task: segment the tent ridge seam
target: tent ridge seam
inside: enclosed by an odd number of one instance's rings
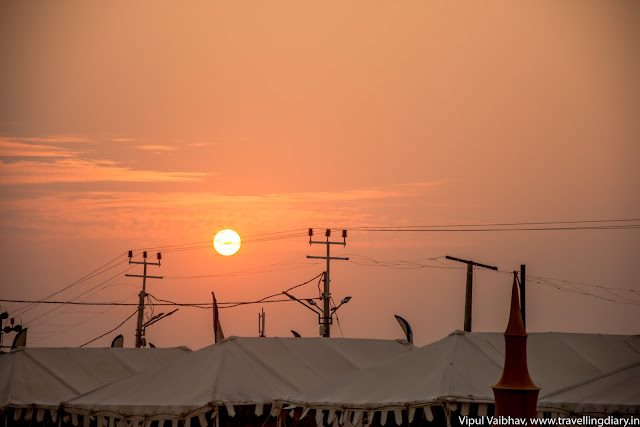
[[[25,357],[28,357],[30,359],[44,370],[49,373],[57,380],[66,387],[73,392],[76,396],[77,397],[78,395],[82,394],[81,391],[77,390],[57,375],[47,367],[45,366],[33,357],[26,351],[24,351]]]

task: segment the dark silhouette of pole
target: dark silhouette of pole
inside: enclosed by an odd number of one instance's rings
[[[137,322],[135,346],[137,348],[142,347],[143,331],[144,300],[146,296],[146,278],[162,279],[162,276],[151,276],[147,275],[147,265],[152,265],[161,266],[161,255],[159,252],[157,255],[158,262],[155,263],[147,261],[147,251],[143,251],[143,262],[132,261],[132,251],[129,251],[129,264],[141,264],[144,266],[143,275],[124,274],[127,277],[141,277],[143,280],[142,289],[139,295],[138,317]]]
[[[466,288],[465,299],[465,308],[464,327],[464,331],[471,332],[472,324],[472,302],[473,280],[473,267],[475,266],[489,269],[493,270],[497,270],[497,267],[482,264],[449,256],[446,256],[446,260],[447,259],[467,264]]]
[[[526,290],[525,286],[526,280],[526,265],[522,264],[520,271],[520,280],[519,284],[520,292],[520,306],[523,324],[526,331]]]
[[[326,257],[314,256],[307,255],[307,258],[316,259],[326,259],[326,271],[324,277],[324,290],[322,295],[323,301],[323,315],[321,321],[322,328],[321,335],[324,337],[330,337],[330,328],[332,321],[332,315],[330,307],[331,296],[330,289],[330,260],[347,260],[350,258],[342,257],[330,257],[330,247],[332,244],[345,246],[346,244],[347,231],[342,229],[342,234],[343,242],[338,242],[330,241],[331,229],[326,229],[325,233],[326,241],[312,241],[313,229],[309,228],[309,244],[322,244],[326,245]]]

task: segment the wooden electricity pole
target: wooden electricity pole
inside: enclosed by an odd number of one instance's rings
[[[447,259],[459,262],[466,263],[467,265],[466,287],[465,304],[464,331],[471,332],[472,316],[472,300],[473,278],[473,267],[475,266],[489,269],[493,270],[497,270],[497,267],[482,264],[449,256],[446,256]]]

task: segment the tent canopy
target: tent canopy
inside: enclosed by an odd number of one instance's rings
[[[588,379],[577,384],[546,394],[539,399],[538,407],[543,410],[556,412],[561,410],[573,413],[589,414],[610,413],[618,412],[628,414],[632,413],[640,414],[640,361]]]
[[[384,360],[388,360],[416,349],[404,340],[386,340],[323,338],[248,338],[230,337],[220,342],[192,353],[188,357],[162,367],[154,368],[81,396],[66,403],[64,408],[70,412],[166,419],[181,418],[188,414],[192,416],[209,411],[214,406],[252,404],[260,405],[274,403],[286,396],[335,379]]]
[[[55,409],[63,402],[107,384],[119,380],[146,369],[180,359],[192,351],[185,347],[177,348],[136,349],[126,348],[40,348],[22,347],[0,357],[0,413],[10,407],[19,408],[35,406],[51,409]]]
[[[384,363],[363,370],[309,390],[291,394],[285,401],[303,407],[351,409],[405,408],[409,406],[427,406],[444,402],[469,402],[492,403],[494,399],[491,387],[497,383],[501,376],[504,359],[504,338],[502,333],[472,333],[456,331],[443,339]],[[591,334],[553,333],[530,333],[528,340],[528,367],[534,383],[542,388],[542,392],[549,392],[630,363],[640,361],[640,337]]]

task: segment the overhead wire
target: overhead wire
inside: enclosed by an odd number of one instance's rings
[[[196,279],[218,277],[226,277],[249,274],[254,274],[290,270],[304,268],[317,265],[318,261],[300,261],[298,257],[283,261],[251,268],[224,273],[211,274],[188,276],[165,276],[164,278],[169,280],[184,279]],[[274,268],[260,271],[257,270],[280,266],[282,265],[293,265],[290,267],[275,269]]]
[[[51,338],[66,332],[90,321],[96,318],[96,317],[104,315],[107,312],[113,309],[118,305],[139,305],[137,304],[127,304],[123,303],[135,297],[134,296],[127,297],[122,303],[113,304],[109,304],[109,307],[86,319],[68,328],[61,331],[53,331],[48,335],[34,341],[32,342],[35,343]]]
[[[614,225],[592,226],[538,227],[523,227],[501,228],[463,228],[466,226],[459,226],[462,228],[403,228],[399,227],[375,228],[368,228],[358,227],[350,229],[355,231],[388,232],[496,232],[519,231],[560,231],[583,230],[621,230],[640,229],[640,224],[630,224],[628,225]]]
[[[336,315],[336,321],[341,334],[343,339],[345,337],[342,329],[338,314],[337,315],[337,310],[332,313]],[[334,297],[330,297],[332,303],[334,308],[336,308],[336,304],[333,298]]]
[[[121,253],[111,260],[99,267],[86,274],[80,278],[70,284],[55,292],[45,297],[41,298],[41,300],[46,300],[65,291],[74,287],[102,273],[111,269],[120,264],[120,263],[106,269],[102,270],[103,269],[111,264],[126,253]],[[35,307],[35,305],[30,305],[16,310],[16,315],[23,314],[28,311]]]
[[[113,332],[122,326],[137,313],[137,310],[130,315],[122,322],[114,328],[95,338],[79,346],[81,348],[105,336]]]
[[[639,222],[640,219],[607,219],[605,220],[582,220],[560,221],[528,222],[495,223],[467,224],[455,224],[433,225],[415,225],[393,226],[365,226],[350,228],[350,230],[357,229],[395,228],[435,228],[458,227],[482,227],[505,226],[543,225],[572,224],[608,223],[625,222]]]
[[[101,282],[97,285],[80,294],[73,298],[68,302],[52,309],[31,320],[26,323],[30,326],[36,326],[40,323],[32,323],[39,319],[69,303],[74,301],[82,296],[95,289],[107,283],[116,278],[121,276],[124,272],[128,271],[136,266],[130,266],[130,267],[121,272],[120,272],[113,276]]]
[[[451,266],[438,261],[447,257],[443,256],[417,259],[415,260],[397,260],[389,261],[379,260],[359,254],[345,254],[350,258],[349,262],[356,265],[383,267],[393,269],[399,269],[403,270],[408,269],[434,268],[447,269],[464,269],[465,267]],[[442,265],[435,265],[425,264],[424,261],[432,261]],[[358,258],[355,260],[351,258]]]
[[[614,293],[612,293],[617,299],[605,297],[575,286],[576,284],[580,284],[579,282],[572,282],[561,279],[555,279],[532,275],[527,275],[526,278],[528,284],[530,282],[554,288],[560,291],[570,293],[575,293],[599,299],[610,302],[621,304],[636,305],[640,305],[640,301],[623,297]],[[613,289],[637,293],[637,291],[633,289],[617,288],[606,287],[602,285],[582,284],[584,285],[599,288],[605,291]],[[499,274],[500,273],[512,276],[513,272],[502,270],[498,270]],[[562,284],[563,282],[573,287],[568,287]]]

